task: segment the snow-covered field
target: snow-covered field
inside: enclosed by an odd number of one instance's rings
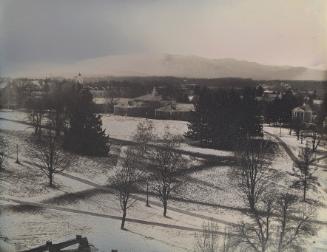
[[[144,118],[123,116],[113,115],[102,115],[103,127],[109,132],[110,136],[114,138],[118,138],[124,140],[131,140],[136,131],[138,123],[145,120]],[[166,127],[170,133],[176,135],[183,135],[187,130],[187,122],[183,121],[179,121],[161,120],[147,119],[153,122],[154,130],[154,134],[161,138],[165,132]]]
[[[89,184],[59,174],[55,175],[56,189],[50,189],[46,186],[47,180],[31,162],[25,140],[31,134],[28,126],[10,121],[0,120],[0,133],[10,141],[6,171],[0,176],[0,196],[15,199],[31,202],[41,202],[54,206],[84,211],[89,213],[73,213],[64,210],[44,209],[17,209],[12,207],[17,204],[9,201],[0,201],[4,208],[0,216],[1,234],[8,238],[12,251],[43,244],[48,240],[56,242],[72,238],[77,234],[85,236],[101,251],[109,251],[114,248],[120,251],[169,251],[193,251],[195,230],[201,229],[202,224],[210,219],[218,223],[219,229],[224,230],[225,225],[236,224],[242,220],[246,220],[246,216],[238,209],[245,207],[229,177],[229,172],[232,167],[227,164],[221,165],[211,164],[206,168],[187,175],[194,180],[184,185],[182,195],[176,195],[184,200],[173,200],[169,202],[168,218],[163,218],[159,200],[151,196],[152,207],[146,207],[143,201],[138,201],[134,207],[129,210],[127,217],[133,219],[126,223],[127,231],[120,231],[120,220],[110,218],[121,216],[117,202],[113,194],[96,189],[93,184]],[[119,158],[122,146],[113,146],[111,156],[106,158],[77,157],[76,162],[65,173],[86,180],[98,185],[106,185]],[[109,115],[103,115],[103,124],[113,138],[125,140],[131,140],[138,123],[144,118],[138,118]],[[278,182],[282,191],[290,182],[286,172],[291,171],[293,162],[285,152],[281,151],[273,162],[273,168],[285,175]],[[172,134],[183,135],[187,129],[187,122],[177,121],[152,120],[157,135],[162,136],[167,126]],[[232,152],[195,147],[184,143],[181,148],[190,152],[214,155],[223,158],[232,156]],[[0,111],[0,117],[20,121],[25,120],[27,115],[22,112]],[[318,236],[313,238],[315,245],[310,247],[326,247],[326,227],[320,231]],[[284,139],[296,151],[299,147],[298,141],[294,140],[294,136],[286,137],[286,131]],[[189,166],[202,165],[203,159],[193,159],[188,156]],[[21,165],[15,164],[15,156],[16,144],[19,148]],[[326,212],[320,210],[318,220],[327,220]],[[185,200],[189,200],[213,204],[217,206],[191,203]],[[277,135],[276,128],[265,128],[265,130]],[[77,192],[81,193],[79,197],[67,197]],[[132,220],[140,220],[147,223],[137,223]],[[104,216],[92,216],[92,214],[103,214]],[[167,225],[167,227],[160,226],[156,223]]]

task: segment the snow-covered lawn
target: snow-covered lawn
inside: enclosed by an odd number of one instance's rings
[[[28,116],[28,114],[27,113],[23,111],[13,110],[5,109],[1,109],[0,112],[0,118],[4,118],[10,120],[24,121],[27,120]]]
[[[291,135],[289,133],[289,129],[276,127],[264,126],[264,131],[265,131],[279,137],[281,140],[285,142],[295,156],[297,157],[299,153],[300,149],[306,146],[306,141],[309,141],[309,144],[311,144],[310,139],[303,139],[302,143],[301,144],[301,140],[298,140],[293,131]],[[319,146],[318,151],[317,157],[322,154],[322,155],[326,155],[327,153],[326,146]]]
[[[102,119],[103,127],[110,136],[110,137],[119,139],[124,140],[132,140],[133,136],[136,132],[137,127],[138,123],[143,121],[148,120],[152,122],[154,127],[154,133],[158,138],[162,138],[166,130],[172,134],[182,136],[187,132],[188,128],[188,124],[186,121],[166,120],[144,119],[146,118],[135,117],[121,116],[109,114],[102,114]],[[231,151],[208,149],[210,148],[202,148],[189,145],[190,144],[183,143],[180,148],[181,149],[192,152],[205,154],[221,156],[230,156],[232,155]],[[23,121],[27,121],[28,116],[26,112],[13,110],[0,110],[0,118],[11,120]],[[32,131],[32,128],[26,125],[3,120],[0,120],[0,128],[3,129],[21,131]]]
[[[47,209],[33,212],[13,212],[7,202],[0,202],[3,205],[7,205],[0,218],[0,225],[11,242],[16,244],[16,250],[31,246],[40,245],[51,239],[55,242],[71,238],[78,233],[86,237],[102,251],[109,251],[114,248],[120,251],[193,251],[194,239],[194,231],[188,231],[131,222],[126,223],[127,231],[120,231],[120,221],[101,217],[96,217],[85,214],[74,214],[67,212]],[[29,157],[25,139],[30,134],[28,126],[8,121],[0,120],[0,132],[10,143],[8,154],[10,155],[6,170],[1,176],[0,195],[32,202],[45,201],[49,204],[62,206],[68,208],[116,216],[121,216],[118,203],[113,194],[101,191],[96,191],[84,198],[78,198],[70,202],[50,201],[54,196],[64,196],[68,193],[80,192],[95,189],[90,185],[61,175],[55,174],[56,189],[49,189],[46,185],[47,181],[38,168],[34,167]],[[211,219],[217,221],[222,231],[227,223],[236,224],[247,218],[238,208],[245,207],[233,184],[229,178],[229,173],[232,168],[227,163],[221,166],[216,165],[188,175],[195,180],[187,183],[182,189],[182,193],[174,196],[181,198],[207,203],[216,204],[217,207],[172,200],[168,202],[169,207],[181,209],[184,213],[178,211],[168,210],[169,219],[162,216],[162,207],[155,205],[147,208],[142,200],[137,202],[134,208],[128,211],[128,218],[198,229],[200,229],[203,222]],[[123,146],[112,146],[110,157],[104,158],[77,157],[76,161],[65,173],[87,180],[99,185],[104,185],[108,183],[108,178],[112,175]],[[137,124],[145,118],[126,117],[110,115],[103,115],[103,125],[109,132],[111,137],[130,141],[136,130]],[[273,161],[272,168],[279,172],[283,175],[277,183],[282,191],[291,183],[288,172],[292,171],[293,161],[282,149]],[[171,133],[177,135],[183,135],[187,129],[187,123],[178,121],[152,120],[157,135],[162,138],[167,124]],[[181,149],[196,153],[215,155],[221,157],[229,157],[234,154],[230,152],[196,147],[183,143]],[[0,116],[12,120],[26,120],[23,112],[0,111]],[[299,142],[283,130],[282,138],[296,152],[299,148]],[[188,165],[201,165],[205,160],[198,158],[194,159],[186,155]],[[22,165],[15,164],[15,152],[18,143]],[[326,211],[319,211],[318,219],[327,220]],[[265,128],[268,132],[279,135],[279,128]],[[158,199],[151,196],[150,200],[156,204],[161,203]],[[321,236],[314,240],[321,243],[327,241]]]
[[[133,135],[136,133],[137,126],[139,122],[146,120],[146,119],[137,117],[133,117],[113,115],[102,115],[103,126],[109,133],[111,137],[120,139],[125,140],[132,140]],[[162,138],[164,134],[166,129],[173,135],[183,135],[187,130],[187,122],[183,121],[164,120],[160,120],[148,119],[148,120],[152,122],[154,127],[154,134],[161,138]]]
[[[327,175],[326,170],[322,167],[317,167],[315,174],[317,177],[320,184],[317,191],[309,191],[309,197],[319,200],[322,205],[318,210],[316,218],[322,221],[327,221]],[[305,147],[306,141],[304,140],[301,144],[301,140],[297,140],[297,137],[293,134],[289,136],[289,130],[284,128],[272,127],[265,126],[264,129],[265,131],[274,135],[278,137],[285,142],[295,156],[297,157],[301,148]],[[327,227],[323,226],[315,237],[312,237],[311,242],[314,242],[310,251],[326,251],[327,245],[327,241],[326,237],[327,231]],[[279,165],[275,165],[282,170],[284,166],[286,171],[290,169],[292,164],[291,160],[287,162],[280,162]],[[327,154],[327,150],[325,146],[319,146],[319,153],[317,157],[321,156],[325,156]],[[319,164],[326,165],[326,160],[322,160]]]
[[[64,213],[53,210],[49,210],[33,213],[11,212],[5,209],[0,219],[0,225],[6,231],[6,235],[11,238],[10,245],[6,247],[6,252],[13,252],[45,244],[47,240],[51,240],[55,243],[67,240],[74,238],[75,234],[79,234],[87,237],[90,243],[96,245],[99,252],[106,252],[112,249],[118,249],[118,251],[153,252],[178,252],[186,250],[174,246],[164,241],[167,237],[178,237],[180,232],[173,230],[167,232],[167,229],[156,231],[163,234],[165,230],[167,234],[158,240],[152,236],[153,230],[152,226],[144,227],[136,224],[130,225],[128,231],[121,231],[119,221],[91,216],[68,213]],[[145,230],[149,235],[147,236],[138,233],[138,230]]]

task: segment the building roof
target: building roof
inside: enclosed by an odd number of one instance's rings
[[[7,82],[1,82],[0,85],[0,89],[3,89],[7,87],[9,83]]]
[[[158,102],[162,100],[162,97],[159,95],[148,94],[138,97],[135,98],[136,101],[151,101],[156,102],[154,101]]]
[[[304,108],[303,110],[301,107],[297,107],[292,110],[293,114],[295,112],[304,112]]]
[[[308,104],[304,104],[301,106],[297,107],[292,110],[292,112],[312,112],[311,106]]]
[[[104,104],[108,104],[109,103],[109,99],[108,98],[100,97],[94,97],[93,100],[94,103],[98,105]]]
[[[314,99],[313,102],[314,105],[322,105],[323,104],[323,100],[319,99]]]
[[[179,112],[190,112],[194,111],[194,106],[193,104],[181,103],[177,103],[175,104],[171,104],[161,107],[155,110],[159,111],[163,111],[168,112],[172,111]]]

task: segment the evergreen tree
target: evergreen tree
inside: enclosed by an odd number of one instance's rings
[[[101,116],[93,114],[93,107],[92,96],[89,90],[78,87],[74,87],[71,93],[71,99],[67,106],[69,126],[67,130],[65,131],[64,146],[66,149],[83,155],[104,156],[108,155],[109,149],[108,143],[109,137],[102,128],[102,123]]]
[[[192,119],[189,124],[189,130],[186,135],[192,139],[199,141],[203,145],[222,148],[232,148],[239,139],[246,136],[261,135],[262,133],[262,128],[260,118],[260,108],[255,97],[255,89],[246,88],[241,93],[233,89],[221,89],[211,90],[207,88],[204,88],[199,92],[199,96],[195,104],[195,111]]]
[[[240,114],[237,116],[240,116],[241,136],[262,136],[262,126],[260,120],[261,113],[259,105],[255,98],[255,90],[250,88],[246,88],[243,90],[242,103],[241,101]]]
[[[208,123],[208,118],[210,103],[210,92],[208,88],[204,87],[204,88],[198,90],[197,93],[197,98],[195,104],[195,110],[192,116],[188,126],[188,131],[185,135],[190,138],[195,140],[199,140],[201,144],[207,144],[208,142],[208,127],[207,129]]]

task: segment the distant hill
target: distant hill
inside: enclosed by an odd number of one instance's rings
[[[40,67],[36,68],[39,74],[50,73],[54,75],[60,75],[65,76],[75,74],[80,72],[85,76],[168,76],[192,78],[224,78],[228,77],[249,78],[256,80],[274,80],[278,79],[287,80],[327,80],[327,71],[314,70],[303,67],[279,66],[264,65],[253,62],[231,59],[211,59],[195,56],[191,56],[164,54],[155,54],[151,55],[143,54],[134,54],[132,55],[116,55],[84,60],[79,62],[58,67]],[[33,67],[24,74],[35,72]]]

